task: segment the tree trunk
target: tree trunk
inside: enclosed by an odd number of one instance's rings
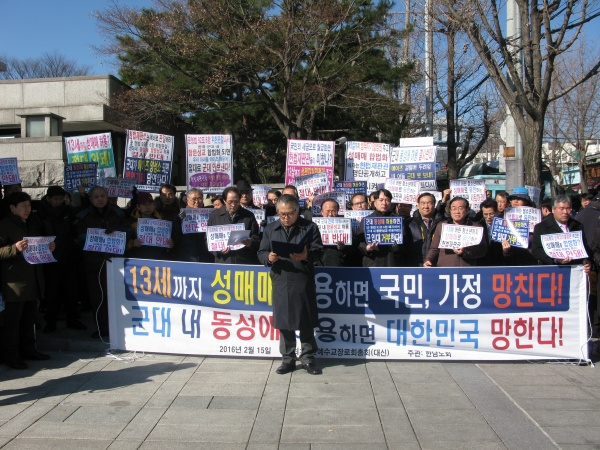
[[[589,193],[588,184],[587,169],[586,164],[585,157],[580,157],[578,163],[580,175],[580,179],[581,191],[584,195]]]
[[[525,175],[524,179],[526,185],[543,188],[543,183],[541,178],[542,156],[541,152],[544,129],[544,119],[534,121],[531,117],[526,115],[525,118],[526,126],[526,130],[519,130],[523,143],[523,160]],[[550,196],[550,193],[545,194]]]

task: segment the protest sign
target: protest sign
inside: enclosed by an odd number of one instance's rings
[[[436,180],[421,180],[420,182],[420,186],[421,192],[425,191],[434,190],[434,192],[437,188],[437,184]]]
[[[125,153],[125,161],[123,174],[123,178],[135,180],[138,191],[153,192],[159,192],[160,186],[167,183],[170,183],[174,143],[174,136],[131,130],[127,130],[127,135]]]
[[[139,218],[137,224],[137,235],[142,244],[143,245],[170,248],[168,241],[171,239],[172,225],[172,221],[144,218]]]
[[[471,246],[478,245],[481,241],[483,237],[484,227],[456,225],[444,223],[442,226],[441,239],[438,248],[453,249],[459,249]]]
[[[450,180],[451,198],[460,197],[467,199],[471,207],[477,205],[486,200],[485,180],[463,179],[465,180]]]
[[[94,162],[98,164],[97,171],[97,177],[96,184],[102,186],[104,183],[104,179],[108,177],[115,177],[117,176],[112,145],[111,132],[99,134],[65,137],[65,146],[67,155],[68,163],[85,163]]]
[[[369,216],[374,212],[371,210],[347,210],[343,213],[345,218],[350,218],[351,220],[352,233],[357,234],[360,224],[363,218]]]
[[[132,180],[117,178],[104,178],[104,187],[107,193],[108,197],[128,198],[130,199],[134,197],[132,193],[133,189],[136,185],[136,181]]]
[[[227,246],[231,231],[238,230],[245,230],[245,223],[238,223],[236,224],[232,224],[212,226],[208,226],[206,231],[207,235],[207,240],[208,250],[212,252],[224,250]],[[237,250],[244,247],[242,244],[229,247],[231,251]]]
[[[540,222],[542,218],[541,214],[541,210],[531,207],[507,207],[504,212],[504,217],[512,221],[527,221],[529,224],[529,232],[533,233],[535,226]]]
[[[21,182],[18,166],[17,158],[0,158],[0,183],[2,186],[20,184]]]
[[[436,154],[437,148],[434,146],[425,146],[421,147],[393,147],[390,152],[390,174],[389,178],[397,178],[415,181],[428,182],[423,186],[427,189],[436,189],[435,181],[436,179]]]
[[[416,204],[420,191],[420,182],[394,178],[388,178],[385,183],[385,188],[391,192],[393,197],[391,202],[397,203]]]
[[[314,217],[313,221],[318,227],[320,232],[323,245],[336,245],[339,241],[350,246],[352,243],[352,234],[351,219],[341,218],[332,218]]]
[[[395,217],[367,217],[363,218],[365,239],[367,244],[371,244],[376,243],[382,246],[384,245],[403,244],[403,222],[402,217]]]
[[[494,217],[493,220],[490,237],[492,241],[501,242],[504,240],[508,241],[511,246],[528,249],[529,241],[529,227],[528,222],[519,220],[513,221],[504,218]]]
[[[314,215],[321,216],[321,207],[324,201],[328,199],[333,199],[338,203],[339,207],[338,215],[343,215],[346,209],[345,206],[345,193],[343,192],[331,191],[333,192],[327,192],[316,196],[313,200],[312,207],[312,211]]]
[[[202,189],[204,193],[221,194],[225,187],[232,185],[233,181],[232,140],[232,135],[186,135],[187,186],[191,188],[194,187]]]
[[[553,234],[541,235],[542,245],[545,253],[550,257],[557,260],[563,260],[568,258],[574,260],[576,259],[589,258],[584,245],[581,231],[574,231],[576,232],[559,233]]]
[[[182,230],[183,234],[188,234],[206,232],[207,224],[210,214],[215,210],[212,208],[185,208],[180,211],[186,213],[182,221]]]
[[[324,172],[297,177],[295,178],[294,184],[297,190],[300,199],[307,199],[313,196],[321,194],[330,191],[330,183],[327,174]]]
[[[346,197],[345,202],[349,204],[351,197],[355,194],[362,194],[367,197],[367,181],[334,181],[334,191],[342,191],[346,193]]]
[[[335,141],[318,141],[298,140],[288,139],[288,144],[286,166],[286,176],[285,181],[286,185],[293,185],[297,177],[317,173],[323,172],[327,173],[328,186],[333,186],[333,180],[334,152],[335,145]]]
[[[81,163],[65,164],[64,174],[65,188],[68,191],[76,190],[80,186],[84,186],[87,192],[92,187],[97,185],[97,180],[98,164],[94,162],[90,163]]]
[[[257,206],[264,205],[268,204],[268,191],[271,190],[271,187],[262,185],[252,185],[253,204]]]
[[[248,210],[254,214],[256,220],[259,227],[259,231],[262,232],[264,231],[262,226],[261,225],[262,222],[265,221],[266,215],[266,211],[263,209],[257,209],[247,208]]]
[[[540,201],[541,189],[537,187],[529,186],[526,185],[525,188],[527,189],[528,193],[529,196],[534,203],[538,206]]]
[[[280,219],[278,215],[273,215],[275,216],[267,216],[266,221],[267,219],[267,225],[269,225],[271,223]]]
[[[23,253],[24,259],[30,264],[40,264],[56,262],[56,261],[52,253],[49,249],[49,243],[54,241],[56,237],[54,236],[47,237],[23,237],[27,242],[27,247]]]
[[[88,251],[101,252],[115,254],[124,254],[126,242],[126,233],[124,232],[115,231],[107,235],[104,229],[94,228],[88,228],[84,247],[84,251]]]
[[[379,183],[384,183],[386,178],[390,178],[390,145],[386,144],[366,142],[351,141],[346,143],[346,158],[345,179],[348,181],[363,181],[367,182],[367,192],[371,192],[376,190]]]

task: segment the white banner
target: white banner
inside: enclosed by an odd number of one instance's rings
[[[385,188],[391,192],[393,197],[392,202],[396,203],[417,204],[417,199],[420,192],[420,181],[411,181],[403,179],[391,178],[385,181]]]
[[[472,209],[475,210],[474,205],[478,205],[487,199],[485,188],[485,180],[463,179],[465,180],[450,180],[451,198],[460,197],[467,199]]]
[[[186,160],[187,170],[186,172],[188,189],[193,187],[202,189],[204,193],[221,194],[225,187],[232,185],[233,181],[232,140],[232,135],[186,135]]]
[[[389,144],[352,141],[346,143],[346,158],[345,181],[367,181],[367,193],[377,190],[377,185],[384,182],[390,175],[390,148]]]
[[[0,183],[2,186],[20,184],[21,182],[18,166],[17,158],[0,158]]]
[[[351,225],[353,234],[356,234],[361,223],[363,218],[369,216],[374,212],[371,210],[348,210],[344,212],[344,217],[352,219]]]
[[[286,176],[285,181],[286,185],[293,185],[297,177],[322,172],[327,173],[329,186],[333,185],[334,150],[335,146],[335,141],[316,141],[288,139],[287,157],[286,164]]]
[[[141,241],[142,245],[170,248],[168,241],[171,239],[172,225],[172,221],[144,218],[139,218],[137,225],[137,238]]]
[[[504,212],[504,218],[514,222],[515,221],[529,221],[529,232],[533,233],[536,224],[537,224],[542,220],[541,214],[541,210],[536,208],[530,207],[507,207]]]
[[[180,211],[185,211],[185,216],[182,221],[182,230],[183,234],[187,234],[196,233],[206,232],[207,224],[210,214],[214,211],[214,208],[185,208]]]
[[[352,234],[351,219],[343,218],[333,218],[313,217],[313,222],[318,226],[321,236],[323,245],[330,246],[336,245],[339,241],[350,246],[352,243]]]
[[[299,199],[307,199],[313,196],[325,193],[331,189],[327,174],[323,172],[321,173],[317,173],[304,176],[296,177],[294,184],[298,191]]]
[[[448,224],[443,224],[440,242],[438,248],[451,249],[459,249],[479,244],[482,240],[484,229],[483,227],[468,226]]]
[[[580,231],[574,231],[576,232],[561,233],[541,235],[542,245],[545,252],[548,256],[557,260],[572,259],[580,259],[588,257],[583,241],[582,232]]]

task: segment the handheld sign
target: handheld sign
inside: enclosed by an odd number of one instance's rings
[[[90,163],[80,163],[66,164],[64,171],[65,189],[69,191],[75,190],[80,186],[84,186],[87,192],[92,187],[97,185],[97,172],[98,164],[94,162]]]
[[[541,220],[541,210],[531,207],[511,207],[505,209],[504,217],[512,221],[527,221],[529,224],[529,232],[533,233],[535,227]]]
[[[221,194],[226,186],[230,186],[233,181],[233,168],[232,135],[186,135],[187,186],[192,187],[201,188],[204,193],[214,193]]]
[[[268,186],[260,185],[253,185],[252,188],[253,204],[258,206],[259,205],[266,205],[268,202],[268,191],[272,189]]]
[[[483,237],[484,228],[482,227],[457,225],[451,224],[443,224],[440,242],[438,248],[453,249],[458,249],[476,245],[480,243]]]
[[[104,229],[94,228],[88,228],[84,248],[85,251],[90,251],[117,254],[124,254],[126,239],[126,233],[124,232],[115,231],[109,235],[107,235]]]
[[[379,183],[384,183],[386,178],[390,178],[390,148],[389,144],[353,141],[346,142],[346,168],[345,172],[347,181],[363,181],[367,182],[367,191],[370,192],[376,190]]]
[[[215,210],[208,208],[185,208],[180,210],[185,212],[185,216],[182,221],[182,230],[183,234],[188,234],[206,232],[207,224],[210,214]]]
[[[561,233],[541,235],[542,245],[545,253],[551,258],[559,260],[563,260],[568,258],[573,259],[578,259],[587,258],[588,256],[584,245],[581,231],[574,232]]]
[[[168,242],[171,237],[172,226],[172,222],[165,220],[142,218],[138,218],[137,229],[138,239],[141,241],[142,245],[170,248]]]
[[[17,158],[0,158],[0,183],[3,185],[11,185],[20,184],[21,182],[18,166]]]
[[[541,189],[537,187],[529,186],[526,185],[525,188],[527,189],[528,193],[529,196],[534,203],[539,206],[541,191]]]
[[[512,221],[504,218],[494,217],[491,229],[491,240],[498,242],[502,242],[503,240],[507,240],[511,246],[522,248],[528,248],[529,225],[527,221]]]
[[[107,193],[107,197],[112,197],[133,198],[132,191],[136,184],[135,180],[130,180],[114,178],[105,178],[104,183],[104,187]]]
[[[55,235],[50,237],[27,237],[23,238],[27,241],[27,247],[23,253],[24,259],[30,264],[40,264],[56,262],[51,251],[49,249],[49,243],[55,241]]]
[[[321,211],[322,204],[328,199],[332,199],[336,201],[339,205],[339,209],[338,214],[342,214],[346,211],[345,204],[345,193],[343,192],[331,191],[333,192],[327,192],[323,194],[317,195],[313,200],[312,206],[312,210],[313,214],[319,216],[322,214]]]
[[[133,130],[127,130],[125,150],[125,161],[123,175],[124,178],[134,180],[139,191],[152,192],[159,192],[160,186],[170,182],[171,176],[171,171],[174,148],[174,137],[172,136]]]
[[[351,218],[352,234],[357,234],[360,224],[364,217],[370,216],[373,212],[372,210],[348,210],[344,212],[344,218]]]
[[[367,198],[367,181],[335,181],[334,184],[334,191],[342,191],[346,193],[345,203],[348,203],[354,194],[363,194]]]
[[[267,216],[267,225],[268,225],[273,222],[278,221],[280,219],[278,215],[274,215],[276,216]]]
[[[479,180],[468,179],[464,180],[450,180],[451,198],[458,197],[465,198],[473,209],[473,205],[477,205],[486,200],[485,180]]]
[[[286,166],[286,176],[285,181],[286,185],[293,184],[297,177],[321,172],[327,172],[328,186],[332,186],[333,182],[334,153],[335,145],[335,141],[319,141],[299,140],[289,139],[288,142]]]
[[[402,217],[397,217],[367,217],[363,218],[364,225],[365,239],[367,244],[377,243],[381,246],[385,245],[402,244],[403,242],[403,222]]]
[[[421,189],[436,189],[436,159],[437,147],[433,146],[416,146],[414,147],[392,147],[390,154],[390,178],[397,178],[421,182]]]
[[[65,137],[65,145],[68,161],[68,163],[84,163],[95,162],[98,164],[97,175],[97,185],[104,185],[104,179],[108,177],[116,177],[117,175],[112,145],[111,132],[98,134],[69,137]]]
[[[245,230],[245,224],[241,223],[233,224],[212,226],[208,226],[206,231],[207,235],[207,240],[208,250],[212,252],[224,250],[228,245],[227,245],[231,232],[235,230]],[[228,247],[232,250],[237,250],[245,246],[241,244]]]
[[[307,199],[313,196],[325,193],[330,190],[329,186],[330,186],[328,177],[325,172],[321,172],[295,178],[295,186],[298,191],[299,199]]]
[[[385,188],[391,192],[393,197],[392,202],[396,203],[417,204],[417,200],[420,192],[420,182],[394,178],[388,178],[385,183]]]
[[[321,217],[317,218],[313,218],[313,222],[318,226],[321,236],[323,245],[335,245],[339,242],[350,245],[352,244],[352,236],[351,219],[343,218],[326,218]]]
[[[266,215],[266,211],[263,209],[257,209],[247,208],[248,210],[254,214],[256,220],[259,227],[259,231],[263,233],[263,228],[261,225],[262,222],[265,221]]]

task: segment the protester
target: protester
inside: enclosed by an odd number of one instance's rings
[[[4,323],[2,331],[2,346],[5,363],[11,368],[19,370],[28,369],[27,364],[22,360],[45,360],[51,357],[36,350],[35,319],[39,300],[43,297],[44,289],[44,281],[43,268],[39,265],[30,264],[25,260],[23,253],[28,247],[27,237],[42,236],[41,224],[31,209],[31,198],[27,193],[17,191],[13,193],[6,199],[10,212],[6,218],[0,221],[0,262],[2,297],[5,304],[4,317]],[[55,242],[48,244],[51,251],[55,251]]]
[[[561,265],[576,265],[583,264],[584,272],[588,273],[591,268],[590,260],[586,258],[574,260],[570,258],[560,260],[556,260],[547,255],[544,250],[542,243],[541,236],[549,234],[556,234],[565,232],[584,231],[583,224],[570,217],[571,209],[572,211],[570,199],[565,195],[558,195],[553,199],[552,215],[535,226],[533,235],[532,250],[533,256],[537,258],[540,263],[550,265],[556,264]],[[584,246],[588,255],[592,255],[585,238],[583,240]]]
[[[158,197],[154,201],[155,205],[155,209],[161,216],[165,220],[173,221],[180,212],[180,204],[176,196],[177,192],[176,187],[170,184],[163,184],[160,188]]]
[[[57,328],[57,321],[62,300],[65,311],[67,328],[78,330],[87,330],[86,326],[79,321],[77,306],[79,291],[79,281],[73,274],[77,272],[78,253],[76,248],[75,211],[64,202],[67,193],[60,186],[52,186],[47,189],[47,194],[41,200],[37,214],[43,224],[43,236],[55,236],[55,243],[58,248],[52,253],[57,262],[43,265],[45,277],[45,293],[44,304],[46,309],[44,333],[53,333]]]
[[[3,196],[2,201],[0,204],[0,219],[7,217],[11,211],[9,201],[8,199],[12,193],[18,192],[22,192],[22,187],[20,183],[19,184],[7,185],[3,185]]]
[[[600,198],[593,198],[592,200],[588,201],[585,207],[576,214],[575,219],[583,225],[584,229],[584,233],[587,244],[591,247],[595,231],[600,225]]]
[[[258,207],[253,204],[253,189],[249,182],[245,180],[239,180],[236,186],[240,194],[240,203],[242,207],[251,209],[255,209]]]
[[[510,207],[514,207],[533,206],[533,204],[526,188],[524,187],[515,187],[512,194],[507,197],[507,199],[510,203]]]
[[[350,208],[353,210],[367,210],[368,208],[368,202],[367,198],[364,194],[358,193],[357,194],[353,194],[350,199]]]
[[[403,226],[403,241],[401,244],[395,243],[392,245],[380,245],[376,243],[367,244],[365,239],[364,222],[364,218],[359,227],[357,238],[359,252],[363,255],[363,267],[410,267],[411,263],[412,237],[407,226]],[[392,203],[392,196],[391,192],[385,189],[381,189],[376,192],[375,208],[377,209],[368,217],[398,217],[391,209]]]
[[[579,209],[579,213],[580,212],[587,207],[592,200],[594,200],[595,196],[593,194],[589,193],[587,194],[583,194],[581,197],[581,209]]]
[[[506,240],[499,242],[493,240],[491,235],[493,222],[498,213],[497,202],[494,200],[488,199],[480,204],[480,208],[483,218],[478,222],[485,229],[483,239],[485,240],[487,247],[487,252],[485,256],[481,258],[478,265],[485,266],[500,266],[505,265],[505,255],[507,258],[511,251],[510,243]]]
[[[351,256],[352,250],[352,246],[344,244],[346,243],[339,241],[333,245],[328,245],[323,247],[323,253],[320,261],[316,262],[315,265],[336,267],[347,265],[346,260],[346,256]],[[327,199],[322,203],[321,210],[322,216],[325,218],[337,218],[339,211],[339,205],[337,201],[333,199]]]
[[[303,368],[310,374],[322,373],[314,362],[315,354],[318,348],[313,329],[318,326],[318,314],[313,265],[322,257],[322,244],[319,230],[315,224],[301,217],[298,200],[294,195],[282,194],[276,205],[280,220],[272,222],[265,229],[258,253],[261,263],[271,268],[270,275],[272,282],[273,316],[273,326],[280,331],[280,352],[282,356],[282,363],[277,370],[278,375],[288,373],[296,369],[296,338],[295,331],[299,330],[301,345],[301,353],[299,357]],[[275,241],[303,245],[303,250],[299,253],[290,253],[289,257],[275,253],[273,247]]]
[[[298,201],[299,199],[299,195],[296,187],[291,185],[286,185],[282,191],[282,195],[293,195]],[[300,208],[300,215],[304,217],[303,218],[307,220],[312,221],[313,216],[312,211],[308,208]]]
[[[412,265],[419,268],[423,263],[429,249],[434,233],[436,227],[438,223],[444,220],[443,212],[436,210],[435,206],[436,202],[435,197],[429,193],[424,193],[419,195],[417,202],[417,206],[418,210],[413,214],[412,218],[408,224],[412,237]]]
[[[267,192],[267,204],[270,205],[275,205],[277,201],[282,194],[279,190],[273,189],[272,189]]]
[[[369,200],[368,209],[372,210],[376,210],[375,203],[378,194],[376,193],[379,191],[377,191],[372,193],[369,196]]]
[[[206,233],[192,233],[184,234],[182,228],[182,223],[185,216],[185,211],[182,211],[173,221],[172,237],[175,245],[174,250],[174,257],[176,261],[214,263],[214,257],[208,250],[206,238]],[[202,208],[204,196],[201,189],[193,188],[187,191],[187,204],[186,208]]]
[[[496,194],[495,199],[497,203],[498,207],[497,212],[498,210],[497,216],[503,218],[505,209],[510,206],[509,205],[508,198],[508,194],[504,191],[498,191]]]
[[[118,231],[126,233],[126,241],[132,238],[133,232],[124,212],[118,207],[108,202],[108,197],[104,187],[96,186],[89,191],[91,206],[81,211],[77,216],[77,237],[80,248],[84,247],[88,229],[92,228],[103,229],[108,234]],[[92,334],[93,338],[108,337],[109,331],[107,300],[106,271],[105,260],[117,255],[83,250],[89,299],[96,318],[98,330]]]
[[[245,230],[250,230],[250,236],[240,242],[245,246],[237,250],[232,250],[228,247],[219,252],[213,252],[215,259],[215,263],[232,264],[259,264],[257,257],[257,253],[260,243],[260,238],[258,225],[254,214],[241,206],[240,197],[240,191],[234,187],[228,187],[223,192],[223,197],[225,200],[225,207],[216,210],[211,213],[208,222],[208,226],[237,224],[242,223]]]
[[[403,217],[405,219],[409,219],[411,216],[412,209],[412,205],[408,203],[398,203],[395,209],[396,213],[399,217]]]
[[[223,198],[220,194],[219,196],[217,196],[212,200],[212,204],[213,208],[217,209],[221,208],[225,206],[225,203]]]
[[[450,224],[482,227],[479,223],[473,221],[467,217],[469,209],[469,204],[467,200],[461,197],[455,197],[450,201],[448,205],[451,215],[450,219],[441,222],[437,225],[431,245],[424,262],[423,267],[451,267],[474,266],[478,266],[478,260],[486,255],[487,251],[487,246],[484,238],[480,243],[476,245],[458,249],[439,249],[443,224]]]
[[[545,218],[552,214],[552,199],[547,197],[547,198],[543,199],[540,204],[541,214],[542,212],[542,218]]]
[[[138,195],[136,208],[131,217],[133,220],[131,227],[133,231],[133,238],[129,240],[127,244],[128,256],[132,258],[162,260],[166,260],[169,256],[169,250],[174,247],[174,242],[172,238],[167,241],[169,248],[163,247],[144,245],[138,237],[138,222],[140,218],[148,219],[163,220],[162,216],[155,210],[155,206],[152,195],[147,192],[140,192]]]

